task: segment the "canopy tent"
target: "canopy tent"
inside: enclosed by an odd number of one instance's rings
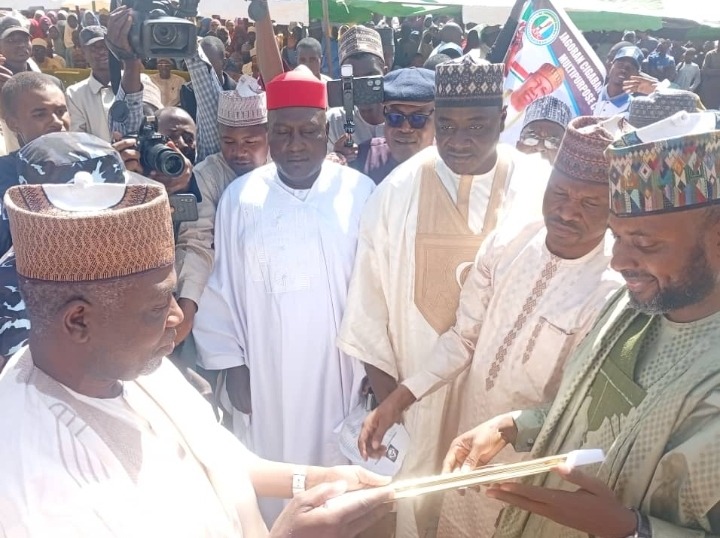
[[[582,0],[556,0],[559,7],[563,7],[581,31],[603,30],[607,31],[631,29],[642,30],[660,30],[668,25],[689,28],[700,25],[720,27],[720,1],[708,2],[704,0]],[[363,22],[369,20],[373,11],[388,16],[404,17],[431,13],[461,17],[466,22],[475,22],[485,24],[504,24],[515,0],[328,0],[331,22]],[[311,0],[309,4],[310,19],[322,18],[322,0]]]

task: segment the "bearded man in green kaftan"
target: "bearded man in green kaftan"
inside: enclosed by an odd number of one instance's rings
[[[607,456],[604,463],[580,470],[565,468],[518,483],[498,485],[487,490],[487,495],[508,504],[498,521],[495,537],[552,538],[680,538],[720,536],[720,204],[720,130],[714,113],[679,114],[624,136],[608,148],[611,216],[609,223],[615,237],[612,267],[623,275],[627,284],[606,306],[594,327],[569,361],[558,396],[549,408],[510,412],[483,424],[454,440],[445,462],[445,470],[480,466],[490,461],[507,443],[540,457],[586,448],[602,448]]]

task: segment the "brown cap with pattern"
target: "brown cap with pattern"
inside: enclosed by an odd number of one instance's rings
[[[363,53],[373,54],[383,60],[384,58],[381,38],[379,33],[375,30],[361,25],[350,27],[339,39],[339,58],[341,63],[344,63],[347,58],[356,54]]]
[[[571,120],[568,124],[554,163],[554,168],[571,178],[583,181],[589,181],[607,184],[609,166],[604,154],[606,149],[614,140],[613,135],[604,124],[608,119],[595,117],[583,116]]]
[[[84,282],[123,277],[174,264],[174,241],[169,202],[164,188],[155,185],[77,184],[56,185],[23,185],[13,187],[7,191],[4,201],[8,215],[16,256],[17,274],[30,279],[61,282]]]

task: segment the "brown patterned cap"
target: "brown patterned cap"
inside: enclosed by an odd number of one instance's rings
[[[384,61],[383,49],[380,34],[375,30],[361,25],[357,25],[350,28],[342,34],[339,40],[339,57],[341,65],[350,56],[361,53],[367,53],[375,55]]]
[[[4,198],[16,255],[18,274],[31,279],[60,282],[87,282],[127,276],[174,264],[174,242],[169,201],[163,187],[152,185],[97,184],[77,183],[57,185],[23,185],[10,188]]]
[[[607,127],[607,120],[602,118],[582,116],[571,120],[568,124],[554,164],[554,168],[571,178],[583,181],[598,182],[604,184],[608,184],[608,164],[605,157],[605,151],[615,138]]]
[[[435,102],[438,107],[502,106],[503,102],[504,70],[504,64],[493,64],[469,54],[460,58],[440,64],[436,67],[436,93]]]

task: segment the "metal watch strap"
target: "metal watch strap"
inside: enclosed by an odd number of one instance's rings
[[[292,493],[293,497],[300,493],[304,492],[306,490],[306,486],[307,468],[303,466],[304,467],[298,467],[293,470],[292,481]]]
[[[652,531],[649,519],[644,515],[637,509],[632,509],[636,517],[637,523],[636,532],[631,536],[626,537],[628,538],[652,538]]]

